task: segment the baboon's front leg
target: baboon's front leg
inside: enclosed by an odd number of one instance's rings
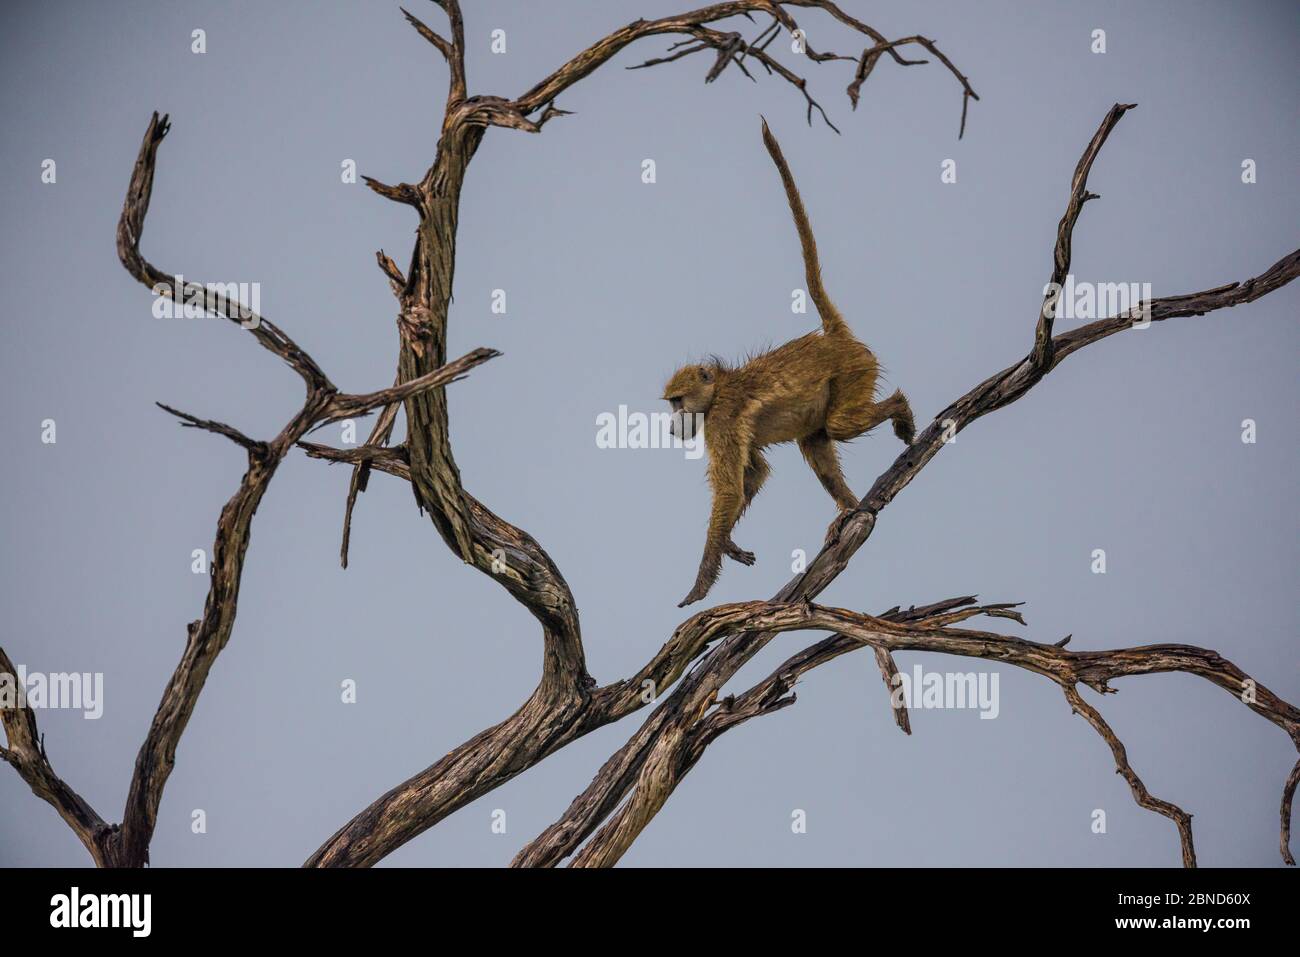
[[[698,601],[706,596],[720,573],[721,560],[727,545],[730,544],[730,532],[740,511],[741,499],[737,493],[715,492],[713,507],[704,551],[694,587],[678,607],[683,607]]]
[[[746,503],[744,495],[744,472],[742,464],[748,460],[747,451],[737,449],[722,449],[711,452],[710,481],[713,486],[713,502],[704,551],[694,587],[678,607],[684,607],[705,597],[720,573],[721,561],[729,546],[734,547],[729,536]]]

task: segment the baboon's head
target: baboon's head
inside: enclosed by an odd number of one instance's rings
[[[719,374],[722,370],[719,364],[695,364],[682,367],[670,377],[664,391],[663,398],[670,402],[673,414],[671,429],[673,435],[686,439],[693,438],[702,417],[706,416],[714,401]]]

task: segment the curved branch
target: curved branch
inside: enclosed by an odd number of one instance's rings
[[[1038,368],[1046,369],[1051,361],[1053,319],[1061,288],[1065,284],[1070,268],[1072,249],[1072,232],[1085,203],[1100,196],[1087,191],[1087,180],[1093,163],[1110,132],[1127,111],[1137,104],[1115,104],[1102,122],[1077,165],[1073,176],[1071,194],[1066,210],[1059,224],[1054,254],[1054,266],[1038,321],[1030,361]]]
[[[178,277],[165,273],[145,260],[138,249],[151,196],[157,149],[170,130],[169,116],[154,112],[146,132],[134,167],[117,230],[117,250],[122,264],[131,275],[158,295],[174,298]],[[335,388],[312,358],[304,352],[281,329],[213,286],[188,279],[182,292],[187,296],[202,292],[204,310],[222,315],[249,330],[262,346],[280,357],[302,377],[309,391],[327,391]]]
[[[1196,862],[1191,821],[1192,816],[1176,805],[1152,796],[1129,763],[1126,748],[1097,710],[1083,700],[1074,686],[1067,686],[1062,689],[1074,713],[1081,714],[1105,741],[1112,751],[1117,770],[1127,781],[1137,805],[1170,818],[1178,827],[1184,868],[1196,867]]]

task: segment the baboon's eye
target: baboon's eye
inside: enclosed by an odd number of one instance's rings
[[[708,383],[712,381],[712,374],[708,369],[703,369],[700,373],[701,378],[703,382]]]

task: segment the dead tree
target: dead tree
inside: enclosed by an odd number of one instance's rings
[[[343,394],[292,340],[269,321],[243,322],[259,344],[283,358],[306,382],[304,408],[270,441],[257,441],[224,424],[168,409],[186,425],[223,435],[246,450],[249,469],[218,520],[209,590],[202,617],[188,625],[187,643],[136,761],[121,824],[109,824],[54,772],[30,708],[4,709],[5,759],[62,816],[100,866],[144,866],[160,800],[183,732],[214,661],[230,638],[253,515],[278,465],[296,444],[313,457],[352,465],[340,555],[345,567],[354,505],[375,469],[405,480],[453,554],[496,580],[539,621],[545,655],[539,685],[518,710],[379,797],[320,845],[306,866],[370,866],[455,811],[518,775],[576,739],[644,707],[643,688],[672,689],[557,821],[518,852],[515,865],[612,865],[624,853],[714,739],[731,727],[795,703],[794,685],[802,674],[849,651],[870,647],[890,691],[896,651],[925,651],[987,659],[1028,669],[1058,684],[1067,702],[1107,743],[1138,804],[1176,823],[1185,866],[1196,864],[1189,813],[1148,793],[1109,724],[1080,694],[1079,684],[1105,694],[1118,677],[1175,671],[1201,675],[1283,730],[1300,751],[1300,712],[1215,652],[1187,645],[1158,645],[1089,651],[955,626],[979,615],[1025,622],[1013,603],[981,604],[967,596],[871,615],[814,603],[870,536],[880,513],[941,450],[945,436],[1020,398],[1074,351],[1144,322],[1195,316],[1256,300],[1300,274],[1299,249],[1255,277],[1195,293],[1151,300],[1127,313],[1054,334],[1050,300],[1037,313],[1028,355],[986,379],[945,408],[878,479],[856,508],[833,521],[817,556],[770,600],[720,605],[689,617],[636,675],[600,686],[587,672],[576,603],[560,571],[535,538],[493,513],[464,489],[452,451],[444,386],[498,353],[483,348],[448,363],[444,347],[454,271],[458,204],[465,173],[489,126],[536,133],[565,112],[556,99],[636,40],[659,35],[679,36],[665,55],[639,64],[643,68],[708,51],[714,55],[706,83],[732,66],[752,80],[758,67],[795,87],[804,98],[807,118],[831,122],[800,76],[767,52],[778,36],[800,30],[790,10],[815,8],[869,43],[857,56],[818,51],[804,41],[801,54],[814,63],[843,60],[853,66],[847,96],[855,107],[863,84],[882,57],[906,66],[928,62],[902,56],[908,46],[925,50],[952,74],[962,90],[960,137],[975,90],[931,39],[917,35],[891,40],[827,0],[735,0],[656,20],[637,20],[594,43],[517,98],[467,94],[463,19],[458,0],[435,0],[447,19],[446,37],[404,9],[407,20],[447,60],[450,75],[441,135],[433,162],[417,183],[366,182],[377,194],[416,210],[417,237],[405,272],[381,250],[376,256],[398,302],[399,353],[395,386],[368,394]],[[139,243],[159,146],[170,126],[155,113],[144,137],[119,223],[117,249],[127,272],[150,288],[164,288],[173,279],[140,256]],[[1072,227],[1089,199],[1088,173],[1108,135],[1131,105],[1117,105],[1106,115],[1075,170],[1056,242],[1051,280],[1061,284],[1070,269]],[[719,697],[730,678],[778,633],[792,630],[830,631],[748,690]],[[304,441],[311,428],[381,409],[366,445],[338,450]],[[1291,802],[1300,776],[1299,761],[1282,786],[1280,853],[1288,864]],[[772,19],[753,39],[715,28],[718,22],[757,13]],[[248,319],[242,305],[205,292],[205,308],[228,318]],[[407,439],[390,445],[398,407],[406,412]],[[14,667],[0,649],[0,675],[13,680]],[[910,731],[906,709],[893,710],[901,730]]]

